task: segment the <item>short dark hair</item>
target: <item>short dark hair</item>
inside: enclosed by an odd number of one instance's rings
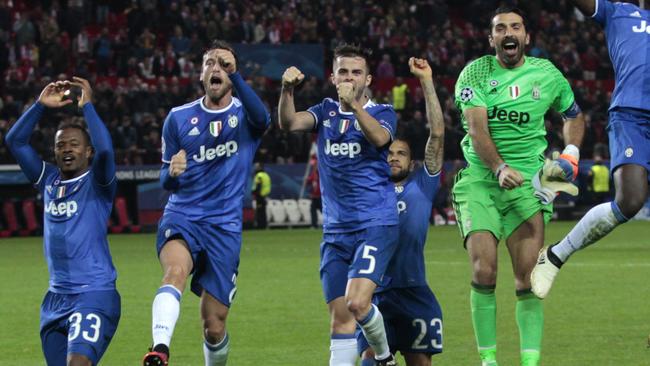
[[[57,128],[57,131],[67,129],[77,129],[81,131],[86,140],[87,145],[91,146],[92,147],[90,136],[85,126],[75,121],[65,120],[61,122],[60,122]]]
[[[517,7],[511,6],[501,6],[495,10],[490,19],[490,30],[492,30],[494,26],[493,21],[496,16],[500,14],[510,13],[514,13],[518,15],[522,18],[522,22],[527,31],[527,25],[528,23],[527,18],[525,12],[521,9]]]
[[[222,49],[230,51],[234,56],[235,60],[238,64],[238,58],[236,53],[233,47],[227,42],[223,40],[219,39],[214,39],[210,44],[205,50],[203,54],[204,55],[208,52],[214,49]]]
[[[406,133],[405,129],[398,129],[398,130],[392,142],[397,141],[402,141],[407,144],[408,148],[409,148],[410,158],[412,159],[413,152],[412,150],[412,146],[413,146],[411,137]]]
[[[368,71],[370,70],[369,61],[372,55],[372,50],[367,48],[363,48],[358,44],[341,43],[334,49],[334,53],[333,57],[335,61],[339,57],[360,57],[365,60]]]

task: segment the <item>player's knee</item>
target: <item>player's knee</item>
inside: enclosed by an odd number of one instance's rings
[[[630,218],[634,217],[641,209],[645,203],[647,198],[644,195],[636,193],[632,193],[623,195],[620,200],[617,198],[616,202],[621,212],[625,217]]]
[[[497,271],[497,266],[493,264],[478,261],[473,264],[473,270],[474,282],[483,285],[493,285],[496,283]]]
[[[216,344],[224,338],[226,330],[225,325],[225,319],[221,319],[215,316],[203,320],[204,336],[207,341],[212,344]]]
[[[80,354],[71,354],[68,358],[67,362],[67,366],[92,366],[92,361],[85,356]]]
[[[367,313],[370,309],[370,299],[363,299],[359,297],[352,297],[346,299],[346,304],[349,311],[358,319]]]

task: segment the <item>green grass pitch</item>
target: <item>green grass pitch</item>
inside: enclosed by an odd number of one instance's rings
[[[600,243],[576,255],[562,271],[545,305],[545,326],[542,365],[650,365],[648,338],[650,331],[650,227],[648,222],[632,222],[621,227]],[[232,339],[229,365],[327,365],[329,356],[328,315],[322,299],[318,274],[320,231],[300,230],[245,231],[237,296],[227,324]],[[10,239],[0,240],[0,365],[44,365],[38,334],[39,307],[47,287],[47,272],[40,238]],[[122,317],[116,334],[101,364],[113,366],[138,365],[150,342],[151,302],[161,277],[152,235],[116,235],[109,237],[113,256],[118,272],[118,287],[122,297]],[[426,249],[428,279],[442,306],[444,314],[444,353],[434,358],[434,365],[478,365],[469,311],[470,267],[455,226],[431,228]],[[518,334],[514,317],[515,296],[510,263],[505,246],[500,245],[498,293],[498,355],[501,366],[518,365]],[[187,291],[182,300],[182,309],[171,346],[171,366],[202,365],[201,336],[197,297]],[[574,223],[552,222],[547,230],[547,243],[560,239]]]

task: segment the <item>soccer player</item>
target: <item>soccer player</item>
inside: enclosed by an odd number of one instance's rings
[[[152,307],[152,324],[153,348],[143,358],[143,366],[168,365],[170,342],[180,309],[180,301],[188,276],[193,273],[191,291],[201,298],[200,307],[204,336],[203,349],[206,365],[219,366],[226,364],[229,347],[229,338],[224,325],[235,294],[241,244],[243,199],[254,156],[262,135],[270,124],[270,116],[263,103],[237,71],[237,60],[233,49],[223,41],[215,40],[204,53],[200,78],[205,90],[205,96],[193,102],[172,109],[164,122],[161,183],[171,194],[159,224],[156,244],[163,273],[162,286],[157,290]],[[237,94],[237,99],[232,94],[233,87]]]
[[[393,141],[389,148],[388,159],[391,170],[391,179],[394,183],[398,201],[399,222],[399,245],[386,271],[387,284],[377,290],[373,300],[383,315],[390,349],[394,354],[398,351],[402,353],[408,366],[430,366],[432,355],[442,352],[442,312],[438,301],[426,282],[424,250],[433,203],[438,188],[443,158],[444,124],[442,112],[435,90],[432,77],[432,71],[426,60],[411,58],[409,62],[410,70],[420,81],[424,94],[430,133],[425,149],[424,167],[415,170],[408,141],[398,138]],[[363,335],[358,333],[358,349],[363,355],[362,365],[373,365],[371,352]]]
[[[17,121],[6,136],[7,144],[23,172],[42,194],[44,202],[44,250],[50,276],[48,291],[41,306],[40,331],[43,352],[48,366],[88,366],[97,364],[106,350],[116,330],[121,315],[121,301],[115,285],[116,275],[107,240],[107,224],[116,190],[115,163],[110,135],[91,103],[93,90],[85,79],[74,77],[72,81],[60,81],[46,85],[35,103]],[[55,166],[43,161],[29,144],[31,134],[47,108],[60,108],[73,102],[72,98],[65,98],[72,88],[81,89],[78,105],[82,110],[89,131],[80,125],[67,122],[62,123],[55,134],[54,151]]]
[[[616,195],[612,202],[603,203],[592,208],[558,244],[543,249],[539,254],[538,261],[531,278],[533,292],[540,298],[546,297],[559,270],[573,253],[596,242],[608,234],[619,225],[626,222],[640,211],[648,197],[648,171],[650,167],[650,87],[650,65],[646,57],[650,51],[650,12],[646,3],[644,8],[628,3],[613,3],[603,0],[573,0],[574,4],[586,15],[592,17],[599,23],[604,26],[611,60],[615,71],[615,88],[609,108],[609,118],[608,133],[611,161],[609,170],[613,173]]]
[[[317,141],[324,221],[320,273],[325,299],[328,305],[331,321],[330,365],[345,366],[355,365],[357,357],[355,330],[358,323],[375,354],[379,365],[396,365],[387,343],[382,315],[376,306],[371,303],[373,292],[380,283],[388,263],[396,248],[398,231],[397,203],[393,185],[389,180],[390,170],[387,160],[388,148],[396,129],[396,114],[390,105],[376,104],[369,99],[365,91],[372,81],[368,64],[369,51],[357,46],[344,44],[334,50],[332,82],[337,88],[338,102],[328,98],[305,111],[295,112],[294,87],[304,79],[304,75],[295,67],[288,68],[283,75],[281,96],[279,102],[279,121],[282,129],[290,131],[312,131],[318,133]]]
[[[488,55],[473,61],[462,71],[456,85],[456,103],[461,113],[463,126],[468,133],[461,143],[468,166],[457,174],[453,192],[453,203],[460,230],[473,269],[470,296],[473,323],[478,349],[483,365],[496,365],[496,306],[495,291],[497,275],[497,244],[504,239],[512,261],[517,299],[516,318],[519,329],[521,365],[539,365],[543,320],[542,302],[531,292],[529,277],[543,243],[544,226],[552,214],[552,204],[544,204],[536,196],[531,179],[544,165],[544,152],[547,146],[545,138],[544,115],[551,108],[563,114],[565,120],[563,128],[566,147],[561,157],[550,163],[566,170],[567,178],[577,175],[578,148],[584,132],[584,122],[568,82],[548,60],[524,56],[525,48],[529,41],[524,15],[518,8],[504,7],[496,10],[491,20],[489,43],[496,51],[496,56]]]

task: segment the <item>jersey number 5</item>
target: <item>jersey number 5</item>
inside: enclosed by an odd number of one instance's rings
[[[359,274],[369,274],[374,272],[376,263],[375,257],[371,254],[371,252],[375,252],[379,249],[378,248],[373,246],[368,245],[364,245],[362,256],[362,258],[367,259],[369,262],[368,268],[359,270]]]

